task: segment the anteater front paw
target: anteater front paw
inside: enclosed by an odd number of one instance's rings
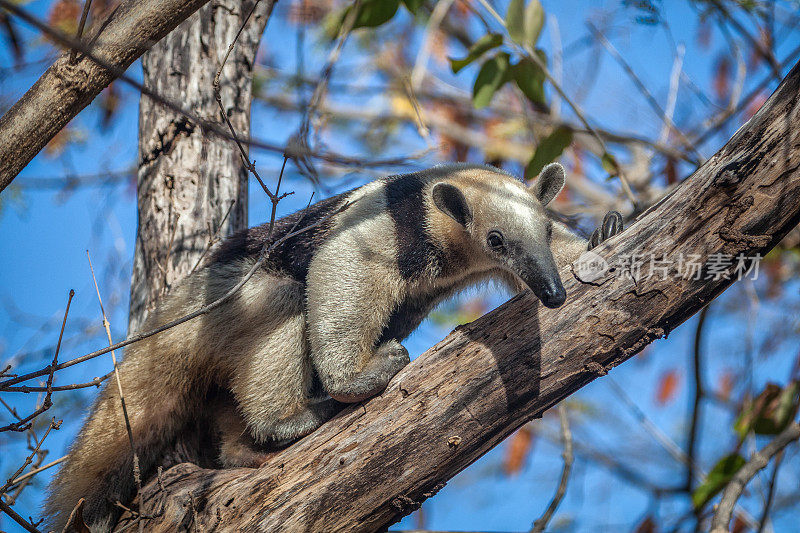
[[[612,210],[606,213],[600,226],[594,230],[589,240],[588,249],[591,250],[606,240],[622,232],[623,230],[623,219],[620,213]]]

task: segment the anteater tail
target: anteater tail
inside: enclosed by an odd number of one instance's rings
[[[198,381],[199,353],[196,340],[203,328],[202,320],[193,320],[127,347],[124,361],[118,366],[134,443],[143,482],[149,478],[179,434],[187,429],[187,414],[197,410],[197,399],[202,387]],[[59,472],[51,483],[45,510],[51,528],[60,532],[79,500],[85,499],[83,518],[93,531],[110,531],[123,511],[116,502],[127,505],[133,500],[136,490],[133,469],[133,454],[126,427],[116,381],[113,376],[106,384]],[[145,330],[183,315],[196,304],[190,296],[193,292],[202,294],[197,285],[205,280],[201,272],[175,288],[143,326]]]
[[[117,502],[127,505],[133,500],[136,492],[132,450],[126,430],[117,388],[113,380],[105,389],[75,442],[70,448],[68,457],[49,488],[50,495],[44,508],[51,528],[60,532],[79,500],[84,499],[83,519],[93,532],[110,531],[116,523],[122,511]],[[152,472],[169,442],[173,441],[179,424],[158,417],[154,410],[145,408],[138,402],[128,400],[131,396],[125,392],[129,415],[134,432],[134,440],[141,474],[144,479]],[[175,400],[161,395],[156,408],[174,421],[175,412],[161,411],[165,404],[176,404]]]

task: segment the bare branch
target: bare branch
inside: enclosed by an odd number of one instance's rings
[[[563,462],[563,466],[560,480],[555,495],[541,518],[535,521],[534,526],[531,530],[532,533],[540,533],[544,531],[548,523],[554,514],[564,497],[572,466],[574,460],[572,436],[569,426],[568,414],[565,406],[562,402],[558,407],[558,412],[560,420],[562,442],[564,449],[562,454]]]
[[[0,428],[0,432],[9,431],[23,431],[30,427],[28,423],[52,406],[51,396],[53,391],[53,384],[54,374],[58,367],[58,358],[66,322],[72,299],[75,293],[71,288],[69,293],[68,300],[61,327],[58,341],[52,363],[44,370],[48,377],[46,387],[46,395],[41,405],[29,416],[16,422]],[[3,389],[2,385],[0,385],[0,389]]]
[[[12,509],[10,506],[0,499],[0,511],[4,512],[12,519],[16,522],[26,530],[32,533],[41,533],[32,523],[26,520]]]
[[[133,461],[133,475],[138,491],[141,491],[142,486],[138,454],[134,443],[131,425],[126,405],[125,396],[123,392],[115,351],[111,350],[111,355],[114,374],[126,431],[131,449]],[[104,328],[106,332],[109,345],[113,345],[113,342],[110,330],[110,324],[107,318],[102,301],[98,285],[93,268],[90,255],[87,249],[86,254],[90,269],[91,274],[102,316]],[[144,524],[140,523],[140,533]],[[140,512],[143,506],[140,503]]]
[[[91,0],[85,0],[84,3],[83,9],[76,33],[76,40],[80,41],[82,36],[85,25],[91,5]],[[70,52],[70,63],[75,65],[76,59],[76,55],[77,51],[73,48]]]
[[[31,478],[37,474],[59,464],[65,460],[69,456],[63,456],[47,464],[31,470],[28,472],[15,478],[9,488],[11,488],[16,485]]]
[[[702,369],[702,339],[706,317],[710,306],[706,306],[700,311],[694,339],[692,375],[694,382],[694,396],[690,413],[690,427],[687,446],[687,454],[688,458],[686,470],[686,490],[691,492],[694,488],[695,463],[697,452],[697,442],[701,411],[701,407],[705,392],[704,391]],[[698,472],[701,476],[703,472]]]
[[[769,481],[767,497],[764,503],[758,526],[757,533],[763,533],[769,518],[769,513],[771,508],[775,493],[777,477],[778,472],[782,464],[785,455],[783,449],[777,453],[771,476]]]
[[[748,461],[734,476],[725,488],[720,502],[713,517],[711,528],[711,533],[727,533],[730,522],[736,502],[741,495],[749,481],[760,471],[767,466],[771,458],[800,437],[800,424],[793,422],[770,442],[760,450],[754,453]]]
[[[85,55],[72,65],[68,55],[60,57],[30,89],[0,120],[0,185],[1,192],[52,137],[97,96],[106,86],[149,48],[208,0],[124,0],[92,36],[91,57]],[[0,0],[0,7],[29,22],[33,19],[10,0]],[[68,43],[84,53],[78,41],[61,33],[51,31],[50,36],[57,35],[60,44]],[[99,63],[91,58],[99,59]]]
[[[693,154],[700,162],[704,161],[703,156],[690,144],[688,139],[674,123],[671,118],[656,100],[633,69],[612,44],[608,40],[591,22],[586,22],[590,31],[614,58],[628,75],[645,98],[648,103],[655,113],[664,123],[669,128],[674,131],[682,142]]]
[[[50,388],[53,392],[74,390],[92,387],[98,387],[115,372],[110,372],[102,377],[96,377],[92,380],[88,382],[61,386],[54,386]],[[49,389],[46,387],[21,386],[17,387],[12,386],[10,387],[4,387],[0,388],[0,392],[19,392],[23,393],[40,392],[45,392]]]

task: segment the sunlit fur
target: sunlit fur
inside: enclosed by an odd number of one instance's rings
[[[313,207],[302,216],[307,224],[349,202],[349,207],[312,231],[295,238],[276,251],[277,257],[254,275],[231,301],[203,316],[127,347],[120,372],[143,477],[149,479],[169,448],[187,431],[207,432],[218,466],[257,466],[266,452],[311,432],[345,405],[380,393],[394,374],[409,362],[401,343],[437,303],[471,284],[497,278],[517,290],[526,288],[521,279],[488,252],[485,233],[496,227],[538,253],[547,249],[560,267],[576,259],[587,243],[548,218],[536,195],[553,197],[563,186],[563,169],[553,169],[534,190],[493,167],[449,164],[413,174],[379,180]],[[47,506],[51,527],[60,531],[79,498],[86,498],[85,518],[95,531],[109,531],[120,514],[113,501],[130,502],[134,496],[131,455],[115,384],[105,386],[52,485]],[[145,331],[184,315],[219,298],[243,277],[267,239],[264,226],[233,238],[216,252],[209,264],[173,288],[143,325]],[[435,207],[430,189],[443,181],[460,189],[472,214],[466,227]],[[272,240],[288,232],[294,216],[277,225]],[[547,226],[552,223],[552,241],[547,240]],[[292,261],[284,260],[293,249]]]

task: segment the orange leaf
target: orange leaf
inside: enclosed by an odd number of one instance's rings
[[[718,100],[722,101],[727,100],[728,96],[730,93],[730,82],[732,66],[731,63],[730,58],[726,56],[722,56],[717,61],[714,69],[714,73],[712,85],[715,94]]]
[[[667,185],[671,185],[677,182],[677,178],[676,163],[673,158],[668,158],[665,169],[665,173],[666,181]]]
[[[673,399],[679,385],[680,377],[677,370],[673,369],[663,373],[660,378],[657,390],[656,399],[658,404],[664,405]]]
[[[76,0],[58,0],[51,8],[48,17],[48,22],[50,26],[70,35],[76,34],[78,23],[82,8],[80,3]]]
[[[506,448],[506,453],[503,468],[506,475],[512,475],[517,473],[521,470],[530,451],[533,440],[533,435],[531,430],[527,424],[512,435]]]
[[[760,93],[752,99],[745,109],[743,116],[743,121],[748,121],[763,105],[767,99],[767,95],[763,93]]]
[[[771,50],[773,45],[772,35],[769,29],[765,27],[759,27],[759,35],[758,42],[763,50]],[[756,69],[763,58],[763,56],[756,46],[753,46],[750,51],[750,56],[748,62],[749,69]]]
[[[750,530],[747,523],[740,514],[736,514],[734,517],[733,529],[732,527],[731,533],[745,533]]]
[[[710,24],[707,20],[701,20],[697,28],[696,36],[696,40],[699,45],[704,49],[708,49],[711,43],[712,31]]]
[[[68,124],[53,136],[44,147],[44,153],[49,157],[54,158],[60,156],[71,141],[73,136],[73,131],[69,124]]]
[[[102,91],[99,102],[102,111],[101,120],[101,124],[104,129],[108,128],[119,107],[120,101],[119,91],[116,83],[111,83]]]
[[[730,370],[727,370],[720,376],[718,388],[718,393],[721,399],[725,400],[729,400],[733,387],[734,387],[736,378],[734,373]]]
[[[655,522],[651,516],[646,516],[636,527],[633,533],[655,533],[657,530]]]

